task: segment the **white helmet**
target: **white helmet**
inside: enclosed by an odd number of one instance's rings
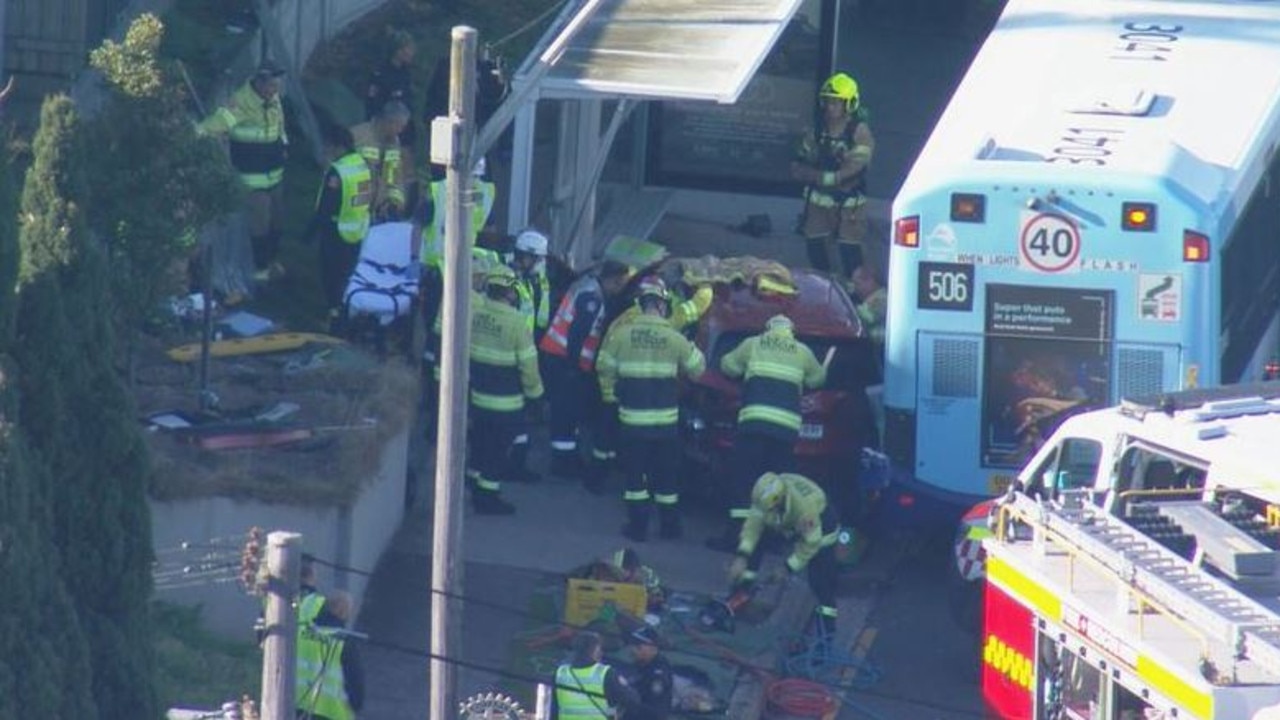
[[[536,230],[525,230],[518,234],[515,241],[515,250],[531,254],[540,257],[544,257],[548,254],[549,240],[545,235]]]

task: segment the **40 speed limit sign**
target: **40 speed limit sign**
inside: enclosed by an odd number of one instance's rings
[[[1050,213],[1032,214],[1024,220],[1019,243],[1019,250],[1022,261],[1039,272],[1055,273],[1074,269],[1079,258],[1081,245],[1079,230],[1073,222],[1064,216]]]

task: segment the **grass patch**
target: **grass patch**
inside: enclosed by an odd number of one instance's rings
[[[157,670],[157,689],[162,708],[177,707],[216,709],[224,702],[239,699],[245,695],[258,697],[261,679],[261,653],[255,644],[233,642],[214,636],[203,627],[198,609],[156,601],[151,608],[155,631],[153,637]]]

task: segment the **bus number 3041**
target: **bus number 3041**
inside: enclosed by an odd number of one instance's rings
[[[931,262],[920,262],[919,267],[919,279],[917,305],[919,309],[962,311],[971,311],[973,304],[973,266],[968,264]]]

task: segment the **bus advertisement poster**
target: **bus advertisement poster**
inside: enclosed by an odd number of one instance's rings
[[[993,284],[986,287],[981,453],[983,467],[1017,468],[1067,414],[1105,405],[1110,397],[1110,345],[1112,337],[1114,291]]]

